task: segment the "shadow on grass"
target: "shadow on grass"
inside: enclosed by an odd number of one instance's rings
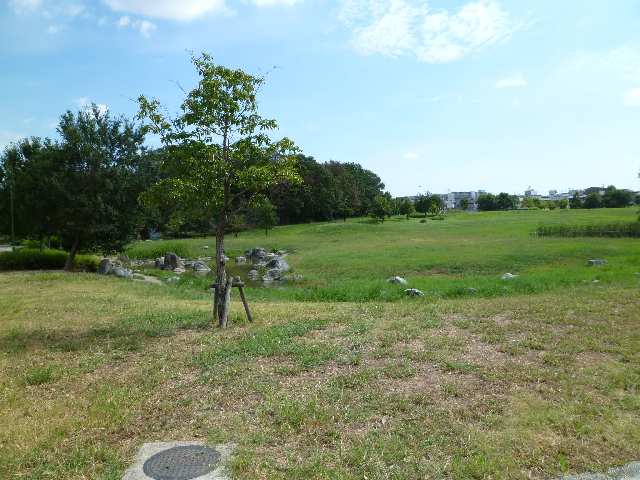
[[[100,346],[108,345],[111,349],[137,350],[143,338],[169,336],[174,334],[179,330],[199,330],[209,328],[212,324],[209,313],[204,311],[183,311],[181,312],[160,312],[148,313],[125,318],[112,324],[93,327],[83,330],[64,329],[48,330],[43,328],[34,330],[14,329],[0,337],[0,352],[16,353],[30,349],[46,349],[56,351],[84,351]]]

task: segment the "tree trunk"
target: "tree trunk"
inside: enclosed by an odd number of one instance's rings
[[[217,312],[215,312],[220,327],[226,326],[226,318],[222,318],[225,310],[224,303],[226,295],[226,270],[224,248],[224,212],[220,212],[216,228],[216,281],[217,287],[216,291],[217,299],[215,303],[217,307]]]
[[[68,272],[72,271],[74,266],[75,257],[77,253],[80,244],[80,240],[77,236],[73,242],[72,246],[65,263],[64,270]]]

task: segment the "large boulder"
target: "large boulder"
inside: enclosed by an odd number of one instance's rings
[[[195,272],[202,273],[207,273],[211,271],[211,268],[203,261],[198,260],[198,261],[193,262],[193,263],[192,267]]]
[[[394,276],[387,279],[387,282],[390,283],[401,285],[407,285],[408,283],[405,279],[399,276]]]
[[[130,270],[126,268],[118,266],[117,266],[112,269],[112,274],[120,278],[126,278],[128,279],[133,278],[133,272]]]
[[[113,268],[113,265],[109,258],[104,258],[99,264],[97,271],[99,274],[106,275],[110,274]]]
[[[258,247],[245,251],[245,256],[254,264],[262,263],[266,263],[267,259],[267,253],[265,249],[260,247]]]
[[[282,277],[284,272],[277,268],[270,268],[272,269],[268,269],[262,279],[265,282],[270,282],[280,280]]]
[[[416,297],[423,297],[425,293],[420,290],[415,288],[405,289],[405,293],[407,296]]]
[[[164,268],[171,270],[175,270],[177,268],[184,268],[184,265],[181,259],[173,252],[167,252],[164,257]]]
[[[267,269],[276,269],[283,273],[287,272],[291,269],[289,265],[283,257],[276,256],[270,259],[265,265]]]
[[[607,264],[608,263],[606,260],[602,259],[589,259],[587,263],[588,266],[602,266]]]
[[[258,270],[254,269],[253,269],[249,271],[247,275],[248,279],[253,281],[257,281],[261,278],[260,277]]]

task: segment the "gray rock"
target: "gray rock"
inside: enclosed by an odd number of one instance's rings
[[[205,249],[209,249],[209,246],[207,245],[205,245],[201,248]]]
[[[117,260],[121,263],[125,265],[126,265],[130,264],[130,260],[128,256],[126,254],[122,253],[123,254],[118,255]]]
[[[166,269],[174,270],[177,268],[184,268],[184,265],[181,259],[173,252],[167,252],[164,257],[164,265]]]
[[[193,270],[197,272],[209,272],[212,270],[211,269],[205,262],[201,261],[195,261],[192,266]]]
[[[590,266],[599,266],[606,265],[608,262],[606,260],[602,259],[591,259],[587,261],[587,265]]]
[[[253,269],[249,271],[247,276],[250,280],[257,281],[261,278],[260,277],[258,270],[254,269]]]
[[[281,270],[277,268],[272,268],[267,270],[267,271],[263,277],[263,281],[267,282],[279,280],[282,278],[284,272]]]
[[[269,269],[278,269],[282,273],[288,272],[291,268],[284,258],[276,256],[267,262],[265,266]]]
[[[476,288],[470,287],[466,289],[467,292],[473,294],[479,293],[478,292],[478,290]]]
[[[109,259],[105,258],[100,262],[100,263],[98,267],[97,273],[104,275],[107,275],[112,272],[113,266],[112,262]]]
[[[423,297],[425,293],[420,290],[415,288],[405,289],[405,293],[407,296],[418,297]]]
[[[513,274],[508,272],[504,274],[501,277],[502,280],[507,280],[515,278],[516,278],[520,275]]]
[[[160,269],[164,268],[164,258],[162,257],[160,257],[155,260],[155,267]]]
[[[242,256],[239,256],[235,258],[235,263],[238,264],[246,264],[247,262],[247,261],[246,257]]]
[[[177,274],[181,274],[186,272],[186,269],[183,267],[177,267],[173,269],[173,272]]]
[[[387,279],[388,284],[389,283],[403,285],[407,285],[408,283],[405,279],[399,276],[394,276]]]
[[[130,270],[126,268],[118,266],[116,266],[111,270],[112,274],[120,278],[125,278],[129,279],[133,277],[133,272]]]
[[[266,262],[267,258],[267,253],[265,249],[260,247],[258,247],[245,251],[245,257],[250,259],[251,263],[255,264],[261,262]]]

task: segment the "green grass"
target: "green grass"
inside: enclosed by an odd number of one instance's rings
[[[394,301],[404,298],[404,287],[389,284],[384,280],[393,275],[405,276],[411,286],[425,291],[427,302],[440,298],[481,297],[487,298],[554,291],[590,283],[636,286],[640,280],[640,242],[632,238],[540,238],[534,234],[539,225],[584,225],[635,221],[637,215],[636,208],[619,209],[491,212],[461,213],[448,216],[445,221],[422,224],[416,219],[395,218],[378,225],[367,219],[355,219],[351,221],[277,227],[266,237],[259,231],[243,233],[237,238],[228,237],[226,241],[229,257],[240,256],[245,249],[260,246],[271,249],[285,249],[291,252],[288,260],[297,274],[303,275],[305,281],[274,288],[249,290],[252,300],[329,302],[372,301]],[[169,250],[180,251],[183,256],[194,257],[214,253],[215,240],[209,238],[135,243],[126,252],[133,258],[151,258]],[[176,287],[205,291],[212,280],[187,276],[178,283]],[[586,261],[592,258],[606,258],[609,265],[599,268],[587,268]],[[507,281],[500,278],[506,272],[517,274],[517,278]],[[238,268],[236,274],[247,269]]]
[[[229,471],[234,479],[546,479],[566,473],[600,472],[638,459],[640,440],[640,312],[638,244],[630,239],[539,239],[531,234],[539,223],[626,222],[633,210],[581,212],[518,212],[454,215],[441,222],[394,220],[378,225],[357,221],[276,228],[268,238],[252,233],[230,240],[229,254],[257,245],[291,250],[291,263],[307,280],[284,288],[247,289],[255,322],[249,325],[235,297],[228,330],[212,327],[210,296],[204,282],[187,276],[176,285],[151,285],[87,273],[41,272],[0,272],[0,478],[119,480],[142,442],[194,439],[237,444]],[[423,299],[403,299],[402,289],[383,282],[391,274],[401,274],[429,294]],[[194,257],[210,239],[177,241]],[[135,244],[138,251],[168,246],[160,241]],[[605,267],[586,267],[588,258],[607,258]],[[498,278],[505,270],[521,276],[506,283]],[[477,293],[454,293],[467,286],[479,289]]]

